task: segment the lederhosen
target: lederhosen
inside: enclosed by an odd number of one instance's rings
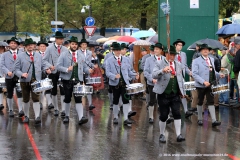
[[[17,83],[18,83],[19,78],[15,75],[14,76],[12,79],[7,79],[5,78],[6,85],[7,91],[7,98],[12,99],[13,95],[14,88],[15,88]],[[16,88],[16,93],[18,98],[22,98],[22,93],[17,91],[17,90]],[[18,55],[19,51],[19,49],[16,54]],[[10,50],[8,51],[12,54],[13,54]],[[2,89],[0,89],[1,91],[2,94]],[[13,71],[12,72],[14,75]]]
[[[54,87],[50,90],[48,90],[44,93],[49,94],[51,93],[51,95],[56,96],[57,94],[57,88],[59,80],[60,72],[58,71],[54,74],[52,73],[47,77],[52,80],[53,86]],[[62,86],[60,85],[59,84],[60,93],[61,95],[65,95],[64,92],[64,90]],[[52,53],[50,53],[51,55],[50,54],[52,61],[52,65],[54,66],[53,60],[52,57]],[[54,43],[54,46],[57,50],[57,48]],[[56,67],[55,65],[55,69],[56,71]],[[61,45],[61,47],[60,50],[62,47]]]
[[[118,105],[120,96],[122,96],[122,100],[123,104],[128,104],[129,102],[129,97],[126,93],[126,84],[121,71],[121,64],[119,67],[118,65],[120,72],[121,73],[117,72],[119,73],[121,77],[119,78],[119,82],[117,86],[110,86],[112,90],[113,94],[113,103],[114,105]],[[122,56],[121,58],[121,63],[122,61]],[[117,60],[115,57],[114,58]]]
[[[209,83],[212,84],[208,87],[202,88],[196,87],[198,94],[198,105],[202,106],[203,104],[204,98],[206,94],[206,100],[207,98],[208,105],[214,105],[214,95],[210,93],[212,92],[211,88],[211,85],[216,85],[216,78],[215,71],[214,67],[210,67],[212,66],[208,67],[213,69],[211,71],[209,68]],[[210,64],[213,66],[215,64],[212,64],[212,63],[209,57]],[[205,62],[205,59],[201,56],[204,60]]]
[[[78,63],[74,63],[72,74],[70,80],[66,80],[62,79],[63,87],[65,94],[64,102],[66,103],[70,103],[71,101],[74,85],[77,85],[75,84],[79,83],[78,70]],[[74,96],[75,103],[82,103],[82,96],[75,96],[75,93]],[[80,82],[81,84],[83,83],[81,82]],[[72,63],[71,66],[73,65]]]

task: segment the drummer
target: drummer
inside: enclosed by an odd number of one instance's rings
[[[33,52],[34,46],[36,43],[30,38],[25,40],[25,46],[26,52],[21,52],[23,53],[19,54],[15,64],[16,75],[20,78],[20,84],[22,91],[23,98],[24,108],[25,117],[23,121],[24,123],[28,123],[29,121],[29,115],[30,101],[29,103],[30,97],[30,92],[33,103],[33,108],[35,116],[35,124],[37,124],[41,123],[40,114],[40,110],[39,95],[36,93],[32,91],[32,87],[31,85],[33,82],[42,80],[42,70],[46,70],[47,73],[50,74],[52,70],[48,69],[44,64],[43,66],[42,58],[40,54],[36,52]]]
[[[54,116],[58,116],[59,115],[59,111],[57,95],[57,89],[59,77],[59,72],[57,72],[56,65],[57,65],[57,61],[62,52],[68,51],[68,49],[62,45],[64,38],[63,34],[59,31],[58,30],[55,34],[55,43],[54,43],[47,48],[45,53],[43,57],[43,61],[46,66],[51,69],[51,73],[48,77],[52,80],[53,86],[54,87],[50,90],[45,91],[46,95],[47,101],[51,101],[51,95],[52,97],[52,101],[53,103],[48,106],[48,109],[50,109],[54,108]],[[61,105],[62,109],[61,116],[65,116],[64,106],[65,106],[63,101],[64,97],[64,90],[62,86],[59,86],[61,97]]]
[[[13,106],[13,94],[14,88],[18,82],[19,77],[18,79],[14,70],[14,64],[18,56],[21,52],[17,49],[19,44],[20,44],[18,40],[14,37],[11,38],[11,39],[6,42],[9,44],[10,50],[7,51],[2,54],[1,59],[0,67],[2,72],[5,76],[5,79],[7,91],[7,103],[9,110],[9,115],[10,117],[14,117]],[[16,90],[18,106],[19,114],[18,112],[19,117],[25,116],[24,115],[22,100],[22,93]],[[2,106],[1,104],[1,111],[4,107],[3,104]]]
[[[65,93],[65,99],[64,97],[65,107],[65,117],[63,121],[63,123],[69,123],[69,119],[71,103],[71,99],[73,91],[73,87],[78,83],[82,84],[83,82],[83,74],[86,73],[88,74],[93,72],[93,70],[88,67],[85,62],[85,58],[83,54],[78,50],[78,38],[73,36],[72,36],[70,40],[69,39],[70,45],[70,49],[67,51],[62,53],[59,58],[58,60],[57,67],[58,71],[60,71],[60,76],[62,80]],[[76,109],[78,116],[79,120],[78,124],[80,125],[88,122],[88,119],[83,116],[82,96],[75,96],[74,94],[75,105],[76,103]]]
[[[214,59],[208,56],[210,51],[211,47],[206,44],[201,44],[199,47],[199,51],[201,54],[201,56],[193,60],[192,66],[192,70],[194,81],[195,79],[195,84],[198,94],[198,102],[197,106],[198,116],[198,125],[203,125],[202,112],[202,107],[204,99],[205,95],[206,96],[208,105],[208,107],[212,120],[212,127],[218,126],[221,125],[221,122],[217,121],[216,118],[214,102],[214,97],[212,94],[211,85],[212,85],[216,84],[216,80],[220,75],[221,78],[225,76],[215,71]]]
[[[39,41],[37,44],[39,52],[41,55],[43,57],[46,51],[47,46],[48,48],[48,43],[43,41]],[[43,106],[42,104],[45,92],[42,92],[41,96],[40,94],[40,102],[41,110]],[[52,100],[49,93],[48,95],[49,97],[45,100],[47,100],[48,107],[49,106],[52,104]],[[45,79],[47,77],[45,71],[43,71],[42,74],[42,79]]]
[[[153,123],[154,121],[153,119],[154,105],[156,102],[156,94],[157,93],[153,92],[154,85],[157,83],[157,79],[153,79],[152,76],[153,68],[154,68],[156,64],[165,59],[165,57],[160,55],[164,54],[163,53],[163,45],[160,43],[156,43],[154,46],[154,51],[155,55],[152,55],[151,53],[151,57],[147,58],[144,67],[144,77],[148,78],[147,79],[147,85],[149,93],[150,100],[149,103],[148,112],[149,110],[149,123]]]
[[[165,133],[166,123],[171,108],[172,113],[174,118],[175,131],[176,131],[177,138],[177,142],[181,142],[186,140],[185,139],[181,134],[181,119],[180,106],[181,104],[180,95],[185,95],[183,88],[183,84],[182,67],[180,63],[178,61],[174,60],[177,53],[176,53],[175,49],[172,45],[169,50],[170,52],[169,54],[167,49],[165,52],[166,56],[167,57],[155,65],[152,75],[153,79],[157,79],[157,81],[155,85],[154,84],[153,92],[157,93],[157,97],[159,108],[160,113],[159,119],[160,119],[159,123],[160,133],[159,141],[162,143],[166,143]]]
[[[130,69],[130,66],[126,57],[121,56],[121,47],[119,43],[115,43],[111,46],[113,47],[114,56],[108,59],[106,67],[106,72],[107,76],[109,79],[109,84],[111,87],[113,91],[113,111],[114,117],[113,122],[114,124],[118,124],[118,109],[119,97],[122,96],[123,105],[124,123],[125,125],[130,124],[133,122],[128,119],[129,108],[130,106],[128,98],[127,100],[126,89],[126,85],[129,85],[129,78],[134,79],[139,79],[139,75],[137,73],[133,73]]]
[[[122,43],[121,46],[121,56],[126,57],[128,61],[128,62],[130,65],[130,69],[133,73],[137,73],[136,72],[133,67],[133,65],[129,56],[126,56],[127,50],[129,49],[127,45],[124,43]],[[128,114],[128,118],[129,118],[136,115],[137,112],[136,111],[132,111],[132,97],[130,94],[129,99],[129,105],[130,105]],[[122,97],[120,96],[119,102],[120,100],[122,103]],[[130,79],[130,83],[132,83],[132,79]]]

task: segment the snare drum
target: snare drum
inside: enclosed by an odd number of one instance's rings
[[[144,92],[144,88],[143,84],[139,83],[134,83],[129,85],[128,85],[126,89],[126,93],[129,95],[137,94],[141,92]]]
[[[184,82],[185,91],[189,91],[196,90],[195,83],[195,81],[191,81],[189,82]]]
[[[101,83],[101,77],[88,77],[90,78],[86,78],[86,84],[96,84]]]
[[[16,90],[19,92],[23,91],[22,90],[19,82],[18,84],[17,82],[16,86]]]
[[[229,87],[228,84],[224,84],[222,85],[218,85],[214,86],[214,85],[211,86],[212,90],[213,95],[214,94],[218,94],[222,93],[227,92],[229,91]]]
[[[0,88],[6,88],[5,78],[3,77],[1,78],[0,79]]]
[[[93,87],[91,86],[89,86],[77,84],[77,85],[74,86],[73,90],[73,94],[76,96],[89,95],[93,93]]]
[[[40,92],[54,88],[53,87],[52,80],[47,78],[40,81],[37,81],[31,84],[33,92]]]

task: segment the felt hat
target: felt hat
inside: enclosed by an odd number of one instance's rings
[[[185,42],[183,40],[179,39],[178,39],[174,42],[173,43],[174,47],[177,43],[182,43],[183,47],[185,44]]]
[[[20,44],[20,43],[17,38],[13,37],[9,40],[7,40],[8,45],[11,41],[12,41],[16,42],[19,46]]]
[[[78,38],[73,36],[69,39],[71,40],[67,40],[71,43],[72,42],[74,42],[78,44]]]
[[[89,44],[89,42],[85,39],[81,39],[81,42],[80,40],[79,45],[81,45],[83,43]]]
[[[119,43],[116,43],[112,44],[112,50],[121,50],[121,47]]]
[[[124,43],[121,44],[121,49],[125,49],[123,48],[129,49],[127,45]]]
[[[156,47],[162,49],[163,51],[163,45],[161,43],[157,43],[154,45],[154,49]]]
[[[170,54],[172,54],[176,55],[177,53],[175,47],[171,45],[169,50],[170,52]],[[164,52],[167,53],[168,53],[168,52],[167,48]]]
[[[211,50],[213,48],[211,47],[207,44],[202,44],[200,45],[199,46],[199,53],[202,49],[206,49]]]
[[[32,38],[28,38],[30,39],[25,39],[24,47],[25,46],[32,44],[36,44],[37,43],[33,41]]]
[[[42,44],[46,45],[47,47],[48,45],[49,44],[45,41],[40,41],[37,43],[37,47],[38,46]]]
[[[53,37],[58,38],[65,38],[62,33],[63,32],[58,31],[56,33],[55,31],[55,36]]]
[[[154,45],[152,45],[148,48],[152,51],[154,51]]]

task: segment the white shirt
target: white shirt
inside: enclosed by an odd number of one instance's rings
[[[73,53],[75,53],[76,63],[77,61],[77,50]],[[70,50],[69,51],[71,54],[71,56],[73,52]]]
[[[17,49],[15,50],[10,50],[12,54],[13,53],[14,53],[15,51],[16,55],[18,50]]]
[[[211,65],[212,67],[209,57],[206,57],[202,56],[205,61],[207,60],[207,61],[210,67]]]
[[[157,61],[161,61],[162,59],[161,58],[163,57],[159,56],[159,57],[155,55],[155,57]],[[159,58],[161,59],[158,59]]]
[[[59,46],[61,50],[61,45],[58,45],[55,43],[55,47],[58,48],[58,46]]]
[[[81,49],[81,50],[84,54],[85,58],[86,56],[86,49],[84,50]]]
[[[120,58],[120,62],[121,60],[121,55],[118,57],[117,56],[114,56],[118,62],[118,58],[119,58]]]

